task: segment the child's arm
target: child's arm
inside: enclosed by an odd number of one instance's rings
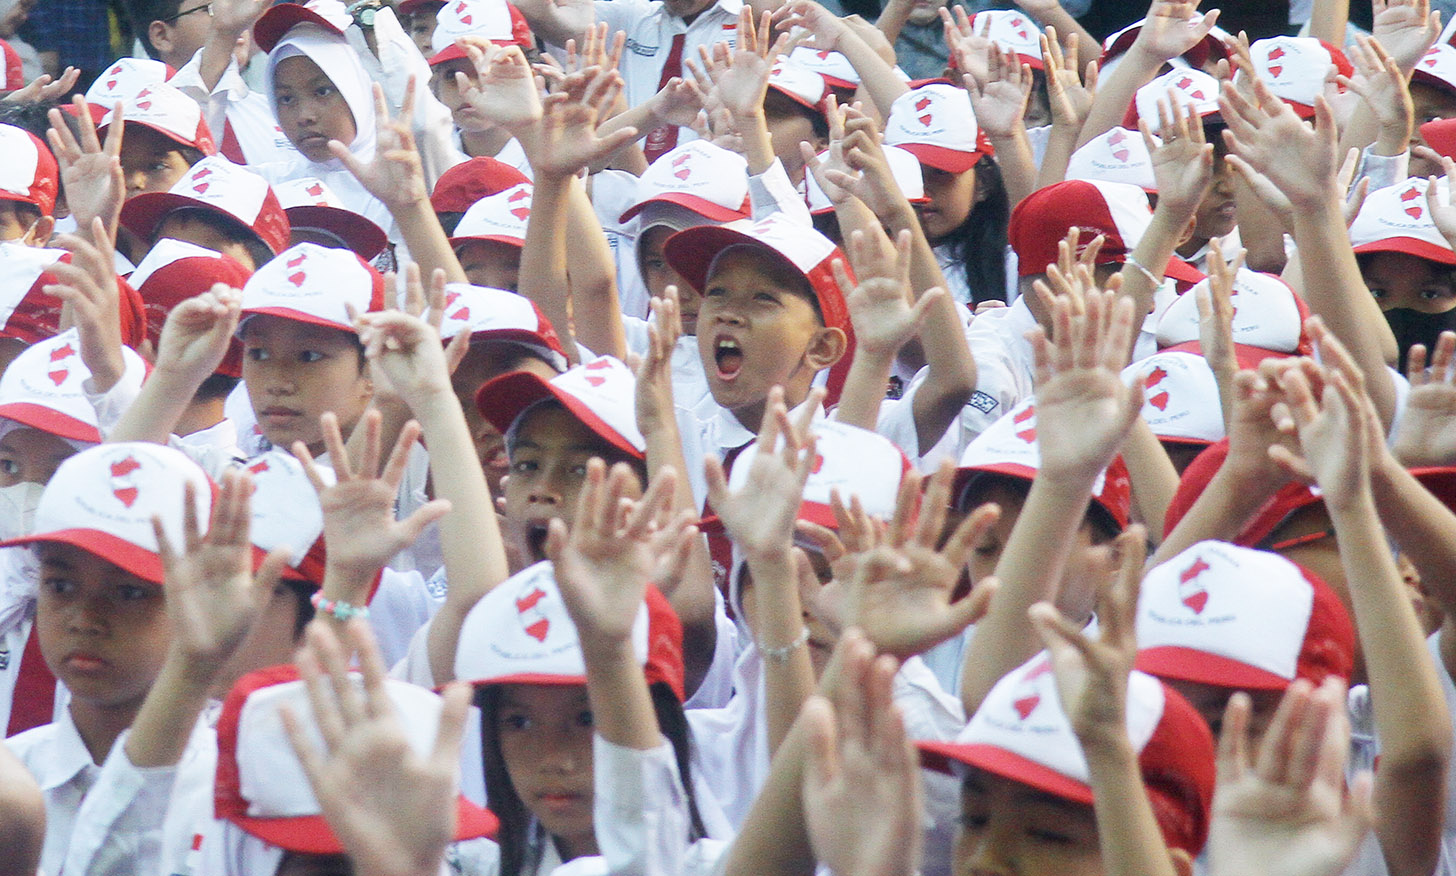
[[[249,32],[256,21],[272,5],[270,0],[213,0],[209,8],[210,26],[207,39],[202,46],[199,73],[204,86],[211,92],[218,84],[232,63],[239,39]]]
[[[1033,603],[1054,600],[1078,529],[1085,519],[1094,482],[1118,452],[1142,405],[1142,386],[1128,387],[1119,375],[1127,360],[1134,323],[1131,301],[1113,290],[1098,291],[1086,266],[1078,266],[1076,279],[1053,299],[1054,334],[1050,340],[1040,328],[1032,333],[1036,372],[1036,439],[1042,460],[1020,515],[1009,536],[995,573],[1002,586],[989,614],[979,626],[963,658],[961,692],[967,714],[973,714],[996,681],[1033,655],[1035,638],[1026,613]],[[1075,297],[1085,301],[1074,314]]]
[[[727,43],[718,43],[711,49],[699,47],[701,73],[711,85],[717,99],[728,112],[742,141],[742,152],[748,164],[748,175],[756,176],[767,171],[776,159],[766,122],[764,100],[774,59],[790,50],[787,32],[773,41],[770,15],[766,12],[756,28],[753,10],[746,4],[740,12],[735,46],[730,49]]]
[[[95,122],[83,97],[77,96],[72,101],[81,135],[78,143],[59,108],[50,110],[48,116],[51,127],[47,130],[47,139],[58,163],[68,208],[79,229],[89,232],[96,218],[103,220],[109,241],[116,238],[125,189],[119,156],[124,129],[123,103],[118,102],[114,108],[104,145],[98,137]]]
[[[858,282],[852,282],[840,261],[831,265],[836,279],[845,296],[855,334],[855,351],[834,418],[870,431],[875,431],[879,410],[896,356],[904,345],[918,333],[933,304],[947,296],[944,289],[929,290],[912,304],[909,273],[911,236],[908,231],[899,232],[893,244],[877,226],[851,232],[848,249]],[[969,399],[969,390],[961,403]]]
[[[1054,30],[1066,36],[1069,48],[1087,58],[1095,58],[1101,55],[1102,48],[1101,43],[1086,30],[1062,5],[1058,0],[1016,0],[1016,4],[1034,18],[1041,27],[1049,32]]]
[[[1146,421],[1140,416],[1133,425],[1123,446],[1122,455],[1129,474],[1134,519],[1142,521],[1148,530],[1147,536],[1150,544],[1155,546],[1161,543],[1167,510],[1179,486],[1179,475],[1166,450]]]
[[[1440,14],[1431,10],[1429,0],[1372,0],[1373,18],[1371,32],[1374,38],[1390,56],[1394,58],[1403,76],[1407,79],[1427,50],[1437,41],[1442,29]],[[1363,147],[1375,141],[1380,124],[1376,114],[1376,108],[1364,101],[1359,101],[1345,125],[1345,141],[1350,145]]]
[[[327,747],[321,752],[294,713],[285,706],[279,715],[327,824],[343,846],[357,876],[417,876],[438,872],[455,831],[460,772],[460,747],[470,703],[470,686],[454,682],[443,691],[443,705],[433,746],[427,758],[415,753],[400,724],[384,686],[387,673],[368,623],[355,618],[343,626],[344,648],[328,624],[316,620],[308,626],[306,642],[296,661],[300,677],[305,681],[314,718]],[[362,693],[348,671],[349,651],[356,652],[364,684]]]
[[[1255,751],[1248,732],[1253,708],[1247,693],[1237,693],[1229,700],[1218,745],[1218,777],[1206,849],[1210,876],[1242,876],[1255,872],[1271,876],[1335,876],[1345,871],[1373,824],[1370,773],[1362,773],[1346,786],[1346,764],[1351,746],[1345,684],[1331,676],[1317,690],[1301,679],[1291,684]]]
[[[440,518],[439,529],[448,586],[445,601],[430,621],[427,645],[432,675],[437,685],[452,679],[459,632],[466,616],[479,598],[509,576],[504,545],[490,493],[460,406],[452,389],[446,350],[442,347],[437,329],[422,320],[399,311],[361,314],[358,321],[360,339],[371,362],[382,371],[393,388],[406,402],[421,427],[423,441],[428,445],[431,481],[435,498],[449,503],[450,512]]]
[[[1035,190],[1038,173],[1024,122],[1025,113],[1033,82],[1030,67],[1019,60],[1014,52],[989,44],[986,53],[987,76],[982,80],[968,73],[961,78],[968,93],[977,124],[994,146],[996,163],[1001,170],[1009,204],[1014,206]]]
[[[1232,325],[1235,308],[1232,303],[1234,279],[1244,264],[1246,251],[1241,249],[1225,261],[1222,238],[1214,238],[1209,241],[1207,264],[1208,287],[1197,291],[1195,301],[1199,315],[1199,337],[1201,353],[1214,375],[1219,391],[1219,400],[1226,435],[1233,416],[1233,379],[1239,369],[1235,354]]]
[[[240,315],[241,291],[217,283],[211,290],[179,303],[168,315],[161,334],[156,364],[137,396],[107,437],[110,442],[139,441],[163,444],[167,443],[177,423],[205,380],[214,373],[228,351]]]
[[[100,217],[92,219],[89,227],[90,239],[81,235],[62,235],[55,243],[71,252],[71,262],[58,261],[46,269],[60,282],[45,285],[43,291],[62,300],[65,314],[79,333],[82,361],[90,373],[88,390],[98,395],[106,393],[122,379],[126,370],[122,348],[120,291],[114,265],[113,239],[105,229],[104,221]]]
[[[241,643],[273,591],[287,559],[287,548],[274,549],[254,576],[250,532],[251,476],[234,468],[225,472],[212,506],[211,522],[204,533],[195,514],[196,500],[190,483],[183,494],[184,543],[180,548],[171,544],[157,517],[153,524],[166,581],[163,589],[172,626],[172,640],[162,668],[132,724],[124,748],[129,761],[137,768],[172,766],[180,760],[210,690],[224,664]]]
[[[634,139],[636,132],[629,127],[600,138],[596,129],[599,112],[611,103],[622,84],[618,73],[593,68],[566,78],[565,90],[546,99],[541,120],[522,141],[535,174],[533,199],[520,266],[520,294],[535,301],[558,331],[568,332],[595,352],[620,356],[626,351],[617,298],[615,266],[600,226],[575,175],[583,168]],[[595,241],[591,259],[573,260],[575,268],[568,270],[568,234]],[[574,361],[579,357],[574,344],[567,344],[568,357]],[[572,321],[574,311],[584,315],[580,322]]]
[[[399,117],[391,117],[382,86],[375,84],[373,93],[377,130],[377,145],[373,156],[367,164],[354,156],[345,144],[335,141],[330,142],[331,153],[355,176],[368,192],[385,205],[398,226],[411,258],[425,271],[445,270],[448,282],[469,282],[430,204],[428,187],[410,124],[414,116],[415,87],[411,78]]]
[[[0,846],[8,850],[7,861],[0,863],[0,876],[34,876],[38,871],[45,835],[45,800],[35,779],[4,742],[0,740]]]
[[[891,65],[846,22],[836,17],[822,6],[812,0],[788,0],[774,14],[774,24],[786,32],[793,27],[803,27],[813,34],[814,45],[821,50],[834,50],[843,54],[861,77],[860,92],[869,96],[881,118],[887,117],[894,100],[910,89],[897,75]]]
[[[1152,0],[1136,40],[1119,59],[1117,66],[1109,75],[1099,80],[1099,88],[1077,142],[1078,147],[1121,123],[1138,90],[1156,76],[1164,63],[1185,53],[1205,38],[1218,19],[1218,8],[1199,15],[1196,0]]]
[[[596,20],[595,0],[525,0],[517,6],[536,35],[552,45],[564,47],[568,39],[581,40]]]
[[[305,445],[296,441],[292,449],[319,495],[324,517],[324,537],[327,557],[320,597],[336,607],[334,611],[320,611],[336,623],[347,619],[348,610],[365,608],[380,572],[394,555],[413,544],[425,527],[449,513],[450,502],[440,499],[431,501],[403,520],[395,519],[394,506],[410,452],[421,431],[418,422],[406,423],[387,461],[380,470],[380,413],[369,411],[356,431],[364,431],[362,458],[356,470],[341,435],[337,416],[331,411],[320,416],[320,424],[335,482],[330,485]]]
[[[1280,381],[1288,399],[1286,428],[1297,429],[1304,460],[1299,460],[1282,446],[1271,451],[1280,461],[1318,483],[1336,532],[1369,683],[1381,753],[1374,786],[1375,830],[1391,874],[1429,874],[1440,858],[1446,774],[1450,759],[1453,728],[1436,670],[1391,552],[1377,511],[1370,480],[1371,458],[1384,433],[1363,395],[1358,369],[1326,369],[1323,373],[1324,392],[1317,402],[1304,369],[1290,369]]]
[[[822,389],[812,390],[798,422],[789,422],[781,386],[771,389],[751,468],[741,490],[730,492],[723,464],[711,455],[705,463],[709,502],[735,544],[743,551],[751,578],[755,607],[753,636],[763,659],[767,730],[770,752],[777,750],[814,685],[798,583],[799,572],[793,544],[795,519],[801,504],[803,488],[815,460],[815,438],[810,428],[810,419],[822,400]]]
[[[1122,561],[1116,579],[1107,582],[1098,597],[1099,636],[1095,642],[1047,601],[1031,608],[1031,620],[1049,653],[1061,703],[1086,757],[1104,873],[1108,876],[1174,876],[1175,870],[1145,789],[1136,752],[1129,737],[1126,723],[1129,676],[1136,656],[1135,622],[1145,546],[1145,531],[1135,524],[1117,538],[1116,548]]]
[[[1343,203],[1337,181],[1338,164],[1335,124],[1328,104],[1321,98],[1316,99],[1316,124],[1312,128],[1257,80],[1253,84],[1258,103],[1252,103],[1236,89],[1224,89],[1219,101],[1228,128],[1223,134],[1232,152],[1227,161],[1242,175],[1246,168],[1264,176],[1286,196],[1293,208],[1293,232],[1300,250],[1301,290],[1313,313],[1320,314],[1355,356],[1383,423],[1388,427],[1395,412],[1395,386],[1386,366],[1397,358],[1394,338],[1376,300],[1364,284],[1347,234]]]
[[[677,287],[668,285],[665,298],[651,298],[647,351],[636,371],[635,410],[638,426],[646,442],[646,460],[649,479],[657,478],[664,470],[687,471],[672,386],[672,356],[682,332]],[[695,539],[678,582],[662,589],[684,625],[685,690],[691,695],[710,669],[717,641],[717,608],[711,559],[705,539]],[[686,476],[676,478],[673,505],[677,510],[696,514],[700,510]]]
[[[1091,109],[1097,88],[1100,50],[1091,54],[1084,71],[1079,68],[1078,40],[1068,37],[1065,48],[1057,43],[1058,31],[1050,26],[1040,38],[1052,126],[1038,172],[1037,189],[1063,181],[1071,157],[1077,147],[1081,131]]]

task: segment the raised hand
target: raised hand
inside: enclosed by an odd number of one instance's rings
[[[786,34],[772,40],[772,15],[765,11],[759,26],[755,27],[752,6],[745,6],[740,13],[735,48],[731,49],[722,41],[710,50],[705,46],[699,46],[701,70],[711,83],[724,107],[736,118],[747,118],[763,112],[763,104],[774,59],[790,50],[792,39]]]
[[[518,46],[498,47],[485,40],[467,38],[456,42],[466,52],[477,72],[474,80],[460,72],[455,73],[458,91],[482,117],[499,126],[514,132],[538,123],[542,114],[540,93],[532,68]]]
[[[212,29],[214,33],[235,38],[251,28],[256,21],[273,4],[268,0],[213,0],[210,7],[210,13],[212,20]]]
[[[853,175],[852,170],[845,160],[845,122],[849,107],[840,105],[833,93],[826,96],[825,113],[828,129],[828,148],[824,158],[820,158],[808,142],[800,142],[800,151],[807,169],[813,176],[827,198],[836,206],[846,203],[853,195],[849,187],[839,184],[829,171],[836,171],[848,177]]]
[[[989,77],[989,63],[996,45],[987,36],[990,24],[989,18],[984,19],[978,33],[963,6],[943,6],[939,11],[943,26],[945,42],[950,56],[964,74],[978,82],[986,82]]]
[[[125,365],[121,352],[120,292],[115,271],[113,240],[102,219],[92,218],[89,228],[91,239],[78,235],[62,235],[52,244],[73,254],[70,262],[57,262],[46,268],[59,282],[44,285],[43,291],[62,300],[68,307],[80,338],[82,360],[90,372],[94,388],[102,393],[108,390],[124,375]]]
[[[1239,367],[1235,356],[1232,323],[1235,309],[1232,302],[1234,280],[1243,266],[1245,250],[1239,249],[1230,261],[1225,261],[1221,238],[1210,239],[1207,261],[1209,283],[1206,288],[1198,288],[1195,301],[1199,316],[1199,338],[1201,351],[1218,381],[1223,418],[1226,427],[1232,416],[1232,380]]]
[[[1404,71],[1408,72],[1414,69],[1418,61],[1435,42],[1442,29],[1440,13],[1431,10],[1429,0],[1372,0],[1373,21],[1372,32],[1375,38]]]
[[[639,430],[645,435],[662,426],[667,418],[675,416],[672,381],[672,362],[674,351],[683,332],[677,286],[668,284],[662,298],[652,297],[650,303],[650,318],[648,326],[648,350],[635,371],[636,377],[635,409]]]
[[[837,50],[840,38],[846,33],[849,24],[813,0],[790,0],[781,5],[773,14],[772,24],[783,32],[802,27],[811,34],[813,47],[823,50]]]
[[[1072,296],[1058,295],[1053,302],[1053,331],[1050,339],[1040,326],[1028,335],[1033,344],[1036,389],[1037,441],[1041,456],[1041,473],[1049,477],[1068,476],[1091,479],[1111,461],[1142,408],[1142,382],[1130,387],[1119,377],[1127,362],[1133,330],[1132,300],[1113,291],[1097,291],[1088,268],[1079,264],[1075,272],[1084,291],[1085,311],[1074,314]]]
[[[1340,197],[1336,181],[1339,164],[1336,125],[1328,103],[1321,97],[1315,99],[1315,122],[1313,126],[1300,119],[1296,113],[1255,77],[1251,77],[1254,100],[1247,99],[1239,89],[1223,89],[1220,96],[1221,112],[1228,126],[1223,136],[1232,153],[1226,158],[1230,165],[1253,184],[1256,176],[1265,177],[1290,203],[1294,211],[1321,205],[1328,199]]]
[[[1351,501],[1363,490],[1367,490],[1372,453],[1369,428],[1364,419],[1370,415],[1362,386],[1354,384],[1343,370],[1324,369],[1322,392],[1316,393],[1306,368],[1288,368],[1280,377],[1280,387],[1286,398],[1285,408],[1276,415],[1288,418],[1297,432],[1302,460],[1281,444],[1270,447],[1269,455],[1292,473],[1311,479],[1319,486],[1328,505],[1340,505]]]
[[[208,291],[183,301],[171,310],[161,332],[157,353],[156,370],[163,372],[174,372],[188,381],[199,383],[215,372],[225,357],[234,335],[240,315],[242,292],[223,284],[216,284]]]
[[[909,876],[917,872],[923,833],[919,820],[922,794],[918,755],[908,739],[901,710],[893,701],[892,688],[897,662],[886,656],[876,657],[856,631],[847,631],[838,648],[845,668],[831,700],[819,694],[806,701],[800,720],[807,724],[810,741],[801,789],[806,827],[816,860],[837,876]]]
[[[652,117],[664,125],[692,126],[705,106],[703,94],[695,79],[672,77],[650,100]]]
[[[285,706],[279,715],[325,819],[361,876],[410,876],[437,871],[456,830],[460,747],[470,703],[470,685],[457,682],[446,686],[432,751],[423,756],[413,749],[386,689],[386,670],[368,623],[357,618],[344,625],[345,638],[358,655],[363,690],[349,673],[346,651],[325,624],[314,621],[295,662],[307,688],[311,710],[327,750],[320,751],[300,720]]]
[[[189,669],[215,673],[237,648],[270,598],[288,558],[288,549],[280,547],[270,553],[254,575],[250,525],[251,477],[244,471],[232,468],[223,474],[205,535],[197,517],[197,497],[192,483],[185,484],[183,499],[183,543],[180,550],[171,543],[158,516],[152,522],[165,577],[164,593],[172,631],[171,647],[184,659]]]
[[[882,537],[875,528],[858,530],[856,552],[850,555],[850,572],[843,586],[843,624],[861,629],[878,650],[903,660],[921,653],[954,636],[984,615],[997,587],[994,578],[978,582],[972,592],[958,600],[952,598],[973,548],[1000,516],[995,506],[983,506],[967,516],[939,549],[956,468],[947,460],[931,479],[923,500],[920,491],[922,477],[916,472],[907,473],[900,486],[895,517]]]
[[[740,490],[730,492],[727,477],[721,461],[711,455],[706,461],[705,468],[709,501],[731,537],[749,556],[787,548],[791,542],[804,487],[815,460],[815,437],[810,428],[813,414],[822,399],[822,390],[815,389],[803,405],[797,422],[791,422],[784,404],[783,389],[777,386],[770,390],[751,468]]]
[[[1197,12],[1198,0],[1153,0],[1138,35],[1129,51],[1138,53],[1159,64],[1184,54],[1202,41],[1217,22],[1219,10],[1215,9],[1203,14]]]
[[[408,404],[444,394],[453,394],[450,377],[449,351],[442,345],[437,327],[419,317],[396,309],[362,314],[356,318],[356,327],[368,360],[382,372],[393,391]],[[450,344],[456,346],[458,335]]]
[[[61,100],[75,87],[81,72],[78,68],[67,66],[58,78],[44,73],[21,88],[7,93],[0,100],[7,102],[27,102],[44,103]]]
[[[659,530],[669,531],[674,550],[684,551],[697,532],[689,511],[673,520],[671,510],[677,475],[670,467],[660,470],[639,502],[632,499],[638,488],[636,477],[624,463],[614,466],[609,474],[602,460],[594,458],[588,464],[587,478],[579,497],[576,515],[571,529],[558,517],[550,522],[544,553],[551,560],[564,603],[576,627],[583,650],[609,649],[628,642],[657,562],[653,539]]]
[[[1346,763],[1351,745],[1344,684],[1332,676],[1316,690],[1305,680],[1296,680],[1287,691],[1267,731],[1254,750],[1248,735],[1253,704],[1246,693],[1236,693],[1229,701],[1218,746],[1218,773],[1207,847],[1210,875],[1227,876],[1257,871],[1275,876],[1333,876],[1343,871],[1374,824],[1371,775],[1364,771],[1346,786]]]
[[[987,49],[985,65],[987,74],[981,80],[969,73],[962,76],[977,122],[990,138],[1012,137],[1023,124],[1033,79],[1029,65],[1023,64],[1015,53],[990,44]]]
[[[1411,385],[1405,411],[1398,424],[1393,452],[1402,465],[1411,468],[1426,466],[1447,466],[1456,462],[1456,383],[1450,370],[1456,354],[1456,333],[1442,332],[1427,364],[1427,351],[1424,345],[1414,345],[1409,349],[1407,375]]]
[[[1360,33],[1353,43],[1344,49],[1355,67],[1356,75],[1352,77],[1337,75],[1335,80],[1361,98],[1380,124],[1380,135],[1376,145],[1379,155],[1396,155],[1407,148],[1414,121],[1414,110],[1406,80],[1406,75],[1397,60],[1387,53],[1378,40]]]
[[[1069,36],[1064,47],[1058,43],[1056,28],[1049,26],[1039,38],[1046,75],[1047,91],[1053,124],[1071,131],[1080,131],[1090,111],[1096,92],[1099,68],[1096,59],[1088,60],[1085,69],[1078,69],[1080,42],[1075,35]]]
[[[79,141],[72,133],[60,109],[51,109],[47,116],[51,126],[47,131],[47,139],[57,160],[68,207],[79,229],[91,229],[93,219],[100,218],[110,234],[114,235],[125,194],[125,185],[119,157],[124,129],[124,106],[119,102],[115,105],[104,146],[99,140],[94,120],[83,97],[78,95],[72,101],[80,133]]]
[[[945,289],[933,288],[912,303],[913,292],[910,285],[911,231],[902,228],[893,243],[877,228],[853,230],[849,243],[849,255],[858,280],[857,285],[851,281],[841,261],[834,261],[831,267],[837,283],[845,293],[858,347],[867,354],[892,357],[916,335],[935,302],[946,294]]]
[[[345,143],[330,140],[329,149],[372,195],[388,206],[393,207],[415,204],[428,200],[429,194],[419,153],[416,147],[410,121],[414,117],[415,85],[411,76],[399,117],[391,117],[382,85],[373,85],[373,94],[377,128],[377,144],[372,158],[367,162],[362,161],[351,152]]]
[[[324,515],[324,536],[328,554],[326,576],[334,569],[345,582],[364,591],[340,597],[356,606],[364,604],[374,577],[395,554],[413,544],[425,527],[450,511],[450,502],[436,499],[422,506],[404,520],[396,520],[394,513],[396,496],[414,444],[420,434],[420,425],[412,420],[404,426],[389,458],[380,469],[381,417],[377,411],[368,412],[358,427],[365,430],[364,452],[357,468],[353,466],[341,435],[337,416],[331,412],[320,416],[322,434],[336,481],[328,483],[304,442],[295,442],[291,452],[299,459],[319,496]]]
[[[601,138],[596,133],[603,111],[612,104],[623,85],[619,72],[591,68],[565,78],[562,91],[548,96],[543,107],[543,115],[532,135],[524,141],[533,169],[539,174],[572,175],[617,150],[636,137],[636,129],[628,126]]]
[[[1079,740],[1101,740],[1126,733],[1127,684],[1137,652],[1135,626],[1138,597],[1145,558],[1146,533],[1142,525],[1134,525],[1117,537],[1116,544],[1121,561],[1118,574],[1103,583],[1097,606],[1099,636],[1094,640],[1050,603],[1041,601],[1028,610],[1033,624],[1050,655],[1061,704]]]
[[[1146,121],[1139,118],[1139,129],[1150,155],[1155,179],[1159,187],[1158,206],[1172,211],[1175,216],[1193,216],[1212,182],[1213,145],[1205,142],[1202,123],[1191,105],[1180,105],[1169,91],[1168,102],[1158,101],[1159,123],[1159,139],[1154,139]]]

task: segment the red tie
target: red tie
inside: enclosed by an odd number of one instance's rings
[[[32,626],[25,645],[13,694],[9,722],[6,733],[8,737],[31,728],[51,723],[53,715],[56,680],[48,668],[41,654],[36,631]]]
[[[678,127],[674,125],[666,125],[650,131],[645,142],[644,151],[647,160],[650,164],[663,154],[676,147],[678,139]],[[658,87],[659,91],[673,78],[682,76],[682,59],[686,33],[680,33],[673,37],[669,53],[663,67]]]
[[[230,120],[225,120],[223,137],[219,149],[220,153],[234,163],[242,165],[247,162]]]

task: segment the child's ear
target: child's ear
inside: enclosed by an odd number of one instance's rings
[[[818,371],[832,367],[845,355],[848,345],[847,335],[842,329],[835,327],[825,327],[817,330],[806,351],[806,357],[813,370]]]
[[[154,48],[159,54],[170,52],[174,46],[171,37],[171,28],[165,23],[159,20],[153,20],[148,26],[147,32],[149,40]]]
[[[1170,859],[1177,876],[1193,876],[1194,868],[1193,859],[1186,850],[1178,848],[1169,848]]]

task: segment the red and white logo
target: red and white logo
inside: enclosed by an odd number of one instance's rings
[[[1422,193],[1415,187],[1411,187],[1400,195],[1401,202],[1405,204],[1404,211],[1409,216],[1414,219],[1420,219],[1423,215],[1423,208],[1421,204],[1416,201],[1422,197]]]
[[[915,102],[914,107],[920,114],[918,119],[922,125],[928,127],[931,123],[933,119],[933,114],[927,111],[932,103],[932,99],[927,96],[921,98]]]
[[[63,361],[77,354],[75,350],[68,341],[62,346],[51,351],[49,355],[50,367],[47,373],[52,382],[58,387],[64,383],[70,374],[68,364]]]
[[[123,459],[110,464],[110,478],[113,495],[127,508],[131,508],[139,494],[134,476],[141,468],[140,464],[133,456],[129,455]]]
[[[1021,687],[1030,689],[1025,693],[1014,698],[1011,705],[1023,722],[1034,712],[1041,700],[1041,695],[1035,688],[1035,681],[1051,672],[1050,658],[1044,657],[1028,670],[1021,679]]]
[[[286,262],[286,267],[292,271],[286,279],[296,287],[301,287],[307,278],[306,271],[302,268],[307,257],[306,252],[301,252]]]
[[[1202,573],[1212,568],[1200,556],[1186,569],[1179,574],[1179,594],[1181,602],[1196,614],[1201,614],[1206,606],[1209,598],[1208,591],[1198,580]]]
[[[679,180],[686,180],[692,175],[691,158],[689,153],[683,153],[673,160],[674,174]]]
[[[1130,155],[1130,150],[1122,145],[1127,139],[1126,135],[1122,129],[1115,129],[1108,137],[1107,141],[1112,150],[1114,157],[1119,161],[1126,161]]]
[[[149,88],[145,88],[141,91],[137,93],[136,100],[136,105],[139,109],[148,110],[152,106],[152,102],[148,99],[151,93]]]
[[[1271,77],[1278,78],[1281,74],[1283,69],[1283,65],[1274,63],[1280,60],[1286,53],[1282,47],[1276,46],[1269,52],[1267,57],[1269,62],[1268,70]]]
[[[529,203],[510,208],[509,212],[517,219],[524,222],[529,217],[531,209]],[[523,188],[510,195],[507,199],[507,204],[517,204],[524,199],[528,201],[531,197],[531,193]]]
[[[1016,426],[1015,436],[1027,443],[1033,443],[1036,438],[1036,429],[1034,420],[1035,410],[1034,404],[1014,415],[1013,422]]]
[[[584,366],[585,371],[589,372],[598,371],[611,368],[611,361],[605,358],[600,358]],[[587,383],[593,387],[601,387],[606,381],[606,375],[599,374],[587,373],[584,378]]]
[[[1168,373],[1161,366],[1156,368],[1149,374],[1145,384],[1146,389],[1151,390],[1168,377]],[[1149,403],[1160,411],[1165,411],[1169,401],[1169,394],[1165,388],[1147,398]]]
[[[473,16],[468,11],[468,7],[467,3],[461,0],[456,7],[455,11],[458,18],[461,23],[469,26],[473,20]]]
[[[530,590],[514,600],[520,624],[526,634],[539,642],[544,642],[550,632],[550,619],[541,608],[540,604],[547,595],[540,587],[533,585]]]

